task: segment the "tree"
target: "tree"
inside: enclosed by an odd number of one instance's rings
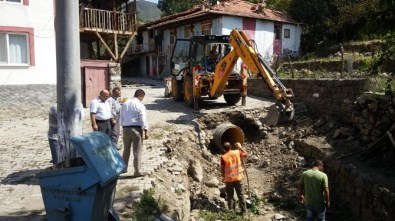
[[[290,5],[292,1],[293,0],[266,0],[265,3],[266,3],[266,7],[273,10],[279,11],[283,13],[287,14],[289,13]]]
[[[303,22],[303,31],[301,47],[303,51],[311,51],[318,47],[318,43],[325,42],[328,38],[330,26],[331,25],[330,20],[331,14],[329,5],[327,0],[292,0],[289,7],[289,15],[294,19],[299,22]]]
[[[171,15],[174,14],[185,11],[189,9],[196,3],[197,3],[197,0],[159,0],[158,3],[157,7],[163,12],[163,16]]]
[[[370,24],[372,24],[372,27],[376,27],[378,32],[383,33],[381,34],[386,34],[389,32],[394,32],[395,30],[395,26],[393,25],[395,21],[395,1],[391,0],[379,0],[377,12],[374,15],[374,21]]]
[[[331,32],[337,35],[339,39],[343,41],[348,40],[359,38],[365,35],[369,35],[370,31],[365,28],[367,24],[371,18],[371,16],[376,12],[378,5],[378,0],[332,0],[331,3],[331,9],[333,12],[331,19]]]

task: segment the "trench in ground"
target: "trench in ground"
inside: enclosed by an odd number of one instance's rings
[[[299,178],[302,172],[308,169],[308,163],[318,159],[324,160],[325,166],[325,171],[328,175],[332,198],[332,206],[327,211],[328,220],[371,220],[378,216],[383,220],[392,220],[393,212],[391,208],[395,208],[395,197],[393,190],[375,185],[375,181],[367,179],[363,173],[359,171],[346,160],[341,162],[321,147],[329,146],[324,135],[320,136],[311,127],[311,119],[306,116],[297,116],[295,120],[287,125],[269,127],[260,124],[262,109],[249,110],[225,112],[204,115],[198,119],[199,128],[211,138],[207,148],[213,154],[219,158],[221,153],[215,142],[215,130],[218,125],[230,123],[240,128],[244,134],[244,146],[249,155],[246,162],[249,183],[244,177],[244,191],[246,196],[252,194],[262,201],[261,210],[264,214],[256,217],[278,213],[285,215],[290,220],[300,220],[305,216],[303,207],[297,200],[297,190]],[[191,192],[191,209],[205,209],[217,212],[225,209],[224,199],[217,195],[202,195],[196,196]],[[374,189],[375,193],[368,193]],[[218,174],[215,174],[220,181]],[[220,184],[219,188],[224,186]]]

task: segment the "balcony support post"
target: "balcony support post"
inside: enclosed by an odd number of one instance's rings
[[[117,58],[111,50],[107,44],[98,32],[96,31],[95,33],[96,35],[99,39],[106,49],[108,53],[109,53],[113,60],[113,61],[117,61]]]

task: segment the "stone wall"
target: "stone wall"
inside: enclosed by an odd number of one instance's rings
[[[383,94],[377,94],[365,93],[357,98],[354,103],[353,108],[352,120],[354,127],[360,132],[362,140],[369,141],[376,141],[385,134],[388,129],[389,131],[391,127],[395,127],[395,97],[386,96]]]
[[[292,88],[295,97],[290,100],[294,103],[304,103],[311,114],[318,115],[330,115],[338,118],[346,122],[351,123],[351,114],[352,104],[357,97],[363,93],[366,81],[365,79],[282,79],[281,82],[288,88]],[[274,99],[272,93],[262,79],[248,79],[248,94],[251,95],[262,97],[270,99]]]
[[[298,152],[302,154],[308,159],[324,159],[325,171],[328,176],[331,195],[331,208],[328,210],[335,210],[338,208],[344,207],[349,209],[350,213],[344,215],[353,216],[351,220],[368,221],[376,220],[391,221],[395,220],[395,195],[392,185],[388,185],[379,182],[379,178],[375,177],[370,173],[360,167],[350,163],[348,159],[336,159],[327,154],[318,147],[310,145],[303,140],[295,140],[295,147]]]
[[[47,115],[50,107],[52,103],[56,102],[56,85],[2,85],[0,88],[0,105],[1,103],[0,113],[5,115],[14,112],[15,114],[19,113],[23,113],[27,118],[33,114],[43,114]],[[35,111],[30,111],[33,107]]]

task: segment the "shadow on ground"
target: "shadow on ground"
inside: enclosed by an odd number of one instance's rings
[[[39,182],[37,177],[36,176],[37,173],[44,171],[43,169],[37,169],[33,170],[27,170],[15,172],[8,175],[4,178],[2,179],[0,183],[3,184],[13,185],[22,184],[35,185],[39,185]]]

